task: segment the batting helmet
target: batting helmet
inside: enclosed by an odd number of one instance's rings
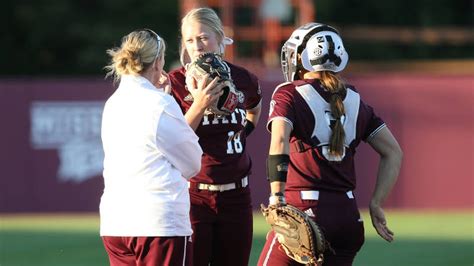
[[[281,67],[286,81],[293,81],[297,78],[297,71],[304,68],[308,71],[328,71],[339,72],[343,70],[347,64],[348,60],[348,55],[345,49],[342,41],[337,30],[330,26],[318,23],[309,23],[296,29],[282,47],[281,54]]]

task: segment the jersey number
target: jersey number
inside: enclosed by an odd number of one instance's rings
[[[243,149],[243,146],[240,139],[240,135],[239,134],[235,136],[234,137],[235,133],[234,131],[229,131],[228,133],[227,150],[227,154],[242,153]]]

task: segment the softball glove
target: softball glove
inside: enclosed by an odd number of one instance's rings
[[[270,205],[266,208],[262,203],[261,210],[267,222],[272,228],[276,235],[279,242],[287,255],[294,260],[302,264],[311,265],[322,265],[324,259],[323,254],[326,249],[326,242],[324,236],[319,227],[307,214],[293,206],[289,205]]]
[[[216,77],[220,77],[220,82],[224,82],[223,93],[218,100],[209,106],[205,112],[206,114],[227,115],[232,114],[239,103],[239,94],[230,76],[230,71],[220,55],[213,53],[206,53],[201,55],[193,62],[186,66],[186,76],[190,75],[198,81],[202,80],[206,74],[209,74],[209,82]]]

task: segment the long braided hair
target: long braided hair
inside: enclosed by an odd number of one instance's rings
[[[343,81],[338,75],[333,72],[329,71],[321,71],[321,83],[324,88],[331,93],[330,102],[330,107],[332,115],[335,120],[331,125],[332,132],[329,145],[330,154],[337,156],[342,156],[344,152],[344,147],[345,133],[341,117],[345,115],[345,110],[343,100],[345,98],[347,90]]]

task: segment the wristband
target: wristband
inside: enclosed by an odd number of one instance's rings
[[[287,177],[288,165],[290,161],[289,155],[285,154],[280,154],[276,155],[269,155],[267,161],[267,172],[268,180],[271,182],[277,181],[282,182],[286,182]]]
[[[245,120],[244,125],[244,129],[243,129],[246,134],[246,136],[249,136],[251,133],[255,128],[254,124],[250,121],[249,120]]]
[[[286,200],[284,196],[270,196],[269,199],[269,205],[273,205],[280,204],[284,205],[286,204]]]
[[[270,196],[275,196],[284,197],[285,196],[283,192],[279,191],[280,192],[272,193],[271,192]]]

